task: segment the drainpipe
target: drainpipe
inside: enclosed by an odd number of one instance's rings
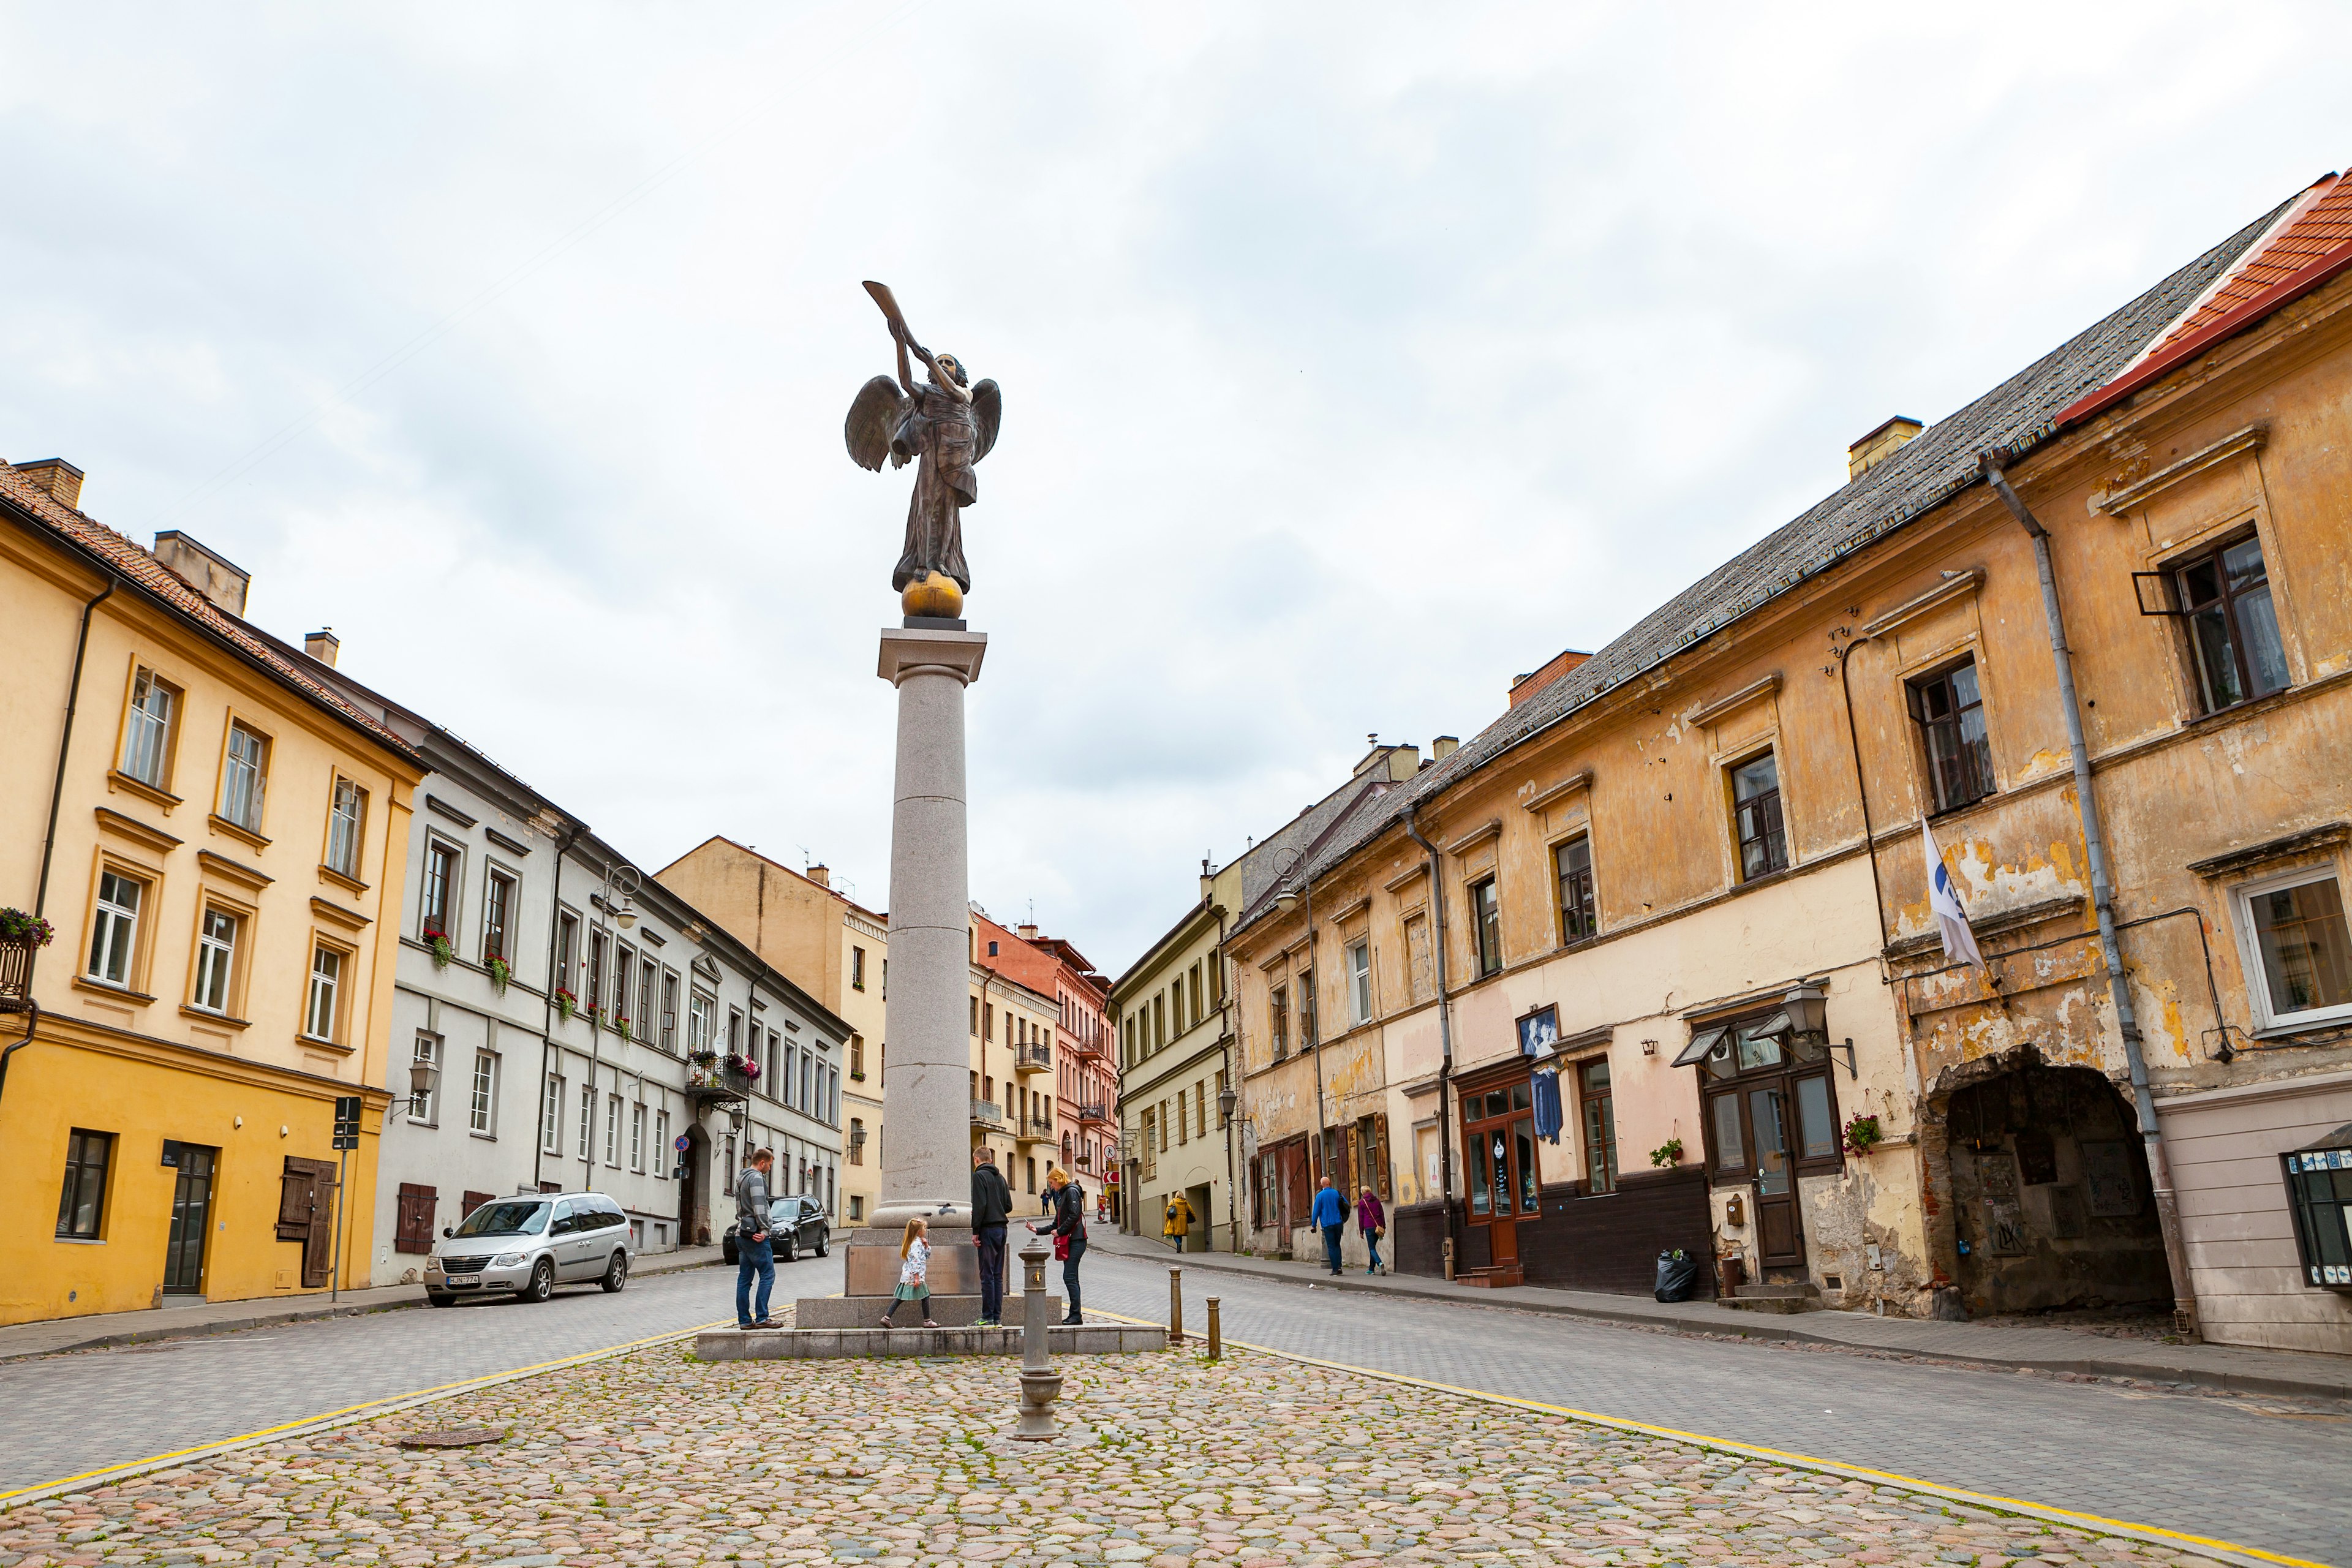
[[[2032,539],[2062,708],[2067,730],[2080,817],[2093,883],[2093,897],[2111,998],[2123,1039],[2138,1122],[2145,1147],[2176,1303],[2176,1323],[2190,1339],[2201,1339],[2198,1307],[2187,1262],[2177,1199],[2150,1088],[2142,1041],[2116,932],[2111,880],[2047,533],[2007,480],[2001,468],[2004,454],[1997,449],[1982,453],[1979,465],[1991,489]]]
[[[1417,805],[1409,806],[1405,822],[1408,834],[1429,856],[1429,874],[1436,922],[1434,937],[1435,973],[1442,1053],[1438,1079],[1438,1120],[1441,1142],[1441,1197],[1444,1224],[1444,1274],[1450,1281],[1454,1276],[1454,1216],[1452,1203],[1453,1175],[1450,1136],[1451,1119],[1447,1105],[1446,1089],[1453,1061],[1446,964],[1447,943],[1441,854],[1437,847],[1423,836],[1417,825]]]
[[[54,777],[53,789],[33,914],[37,920],[43,915],[78,702],[79,679],[83,668],[89,629],[96,608],[115,592],[121,581],[110,573],[104,588],[86,604],[81,615]],[[38,1027],[39,1009],[30,992],[30,958],[28,953],[26,1004],[29,1016],[24,1037],[0,1052],[0,1092],[4,1092],[8,1059],[31,1041]]]
[[[1235,1114],[1225,1118],[1225,1131],[1228,1201],[1228,1250],[1238,1254],[1237,1186],[1234,1153],[1234,1123],[1239,1114],[1238,1077],[1234,1068],[1234,1043],[1236,1037],[1232,1024],[1238,1013],[1233,1006],[1233,992],[1229,979],[1221,975],[1220,1031],[1225,1041],[1221,1054],[1224,1066],[1225,1087],[1236,1095]],[[1219,939],[1211,961],[1222,970],[1228,914],[1218,905]]]

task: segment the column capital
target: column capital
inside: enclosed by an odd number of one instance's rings
[[[896,687],[916,672],[947,674],[967,687],[978,678],[987,641],[986,634],[942,630],[886,628],[882,629],[877,675]]]

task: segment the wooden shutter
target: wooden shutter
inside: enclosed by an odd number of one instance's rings
[[[280,1205],[276,1225],[277,1239],[283,1241],[301,1241],[306,1239],[310,1226],[312,1197],[312,1181],[308,1160],[288,1155],[281,1179]]]
[[[332,1163],[289,1155],[285,1158],[277,1234],[279,1240],[297,1241],[303,1244],[301,1281],[304,1289],[327,1285],[331,1274],[335,1199],[337,1195],[337,1166]]]
[[[468,1191],[464,1194],[460,1218],[461,1222],[478,1207],[494,1200],[496,1194],[492,1194]]]
[[[433,1243],[433,1227],[437,1204],[437,1193],[434,1187],[403,1182],[399,1188],[394,1249],[404,1253],[430,1254]]]

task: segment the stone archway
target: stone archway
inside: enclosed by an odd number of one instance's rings
[[[2172,1290],[2144,1149],[2130,1107],[2109,1079],[2091,1068],[2049,1065],[2031,1044],[1941,1074],[1923,1108],[1922,1126],[1938,1212],[1932,1244],[1938,1268],[1969,1316],[2103,1307],[2169,1306]]]

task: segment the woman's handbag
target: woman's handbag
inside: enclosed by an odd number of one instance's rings
[[[1065,1234],[1056,1234],[1054,1238],[1053,1247],[1053,1256],[1058,1261],[1067,1261],[1069,1255],[1069,1237]]]

